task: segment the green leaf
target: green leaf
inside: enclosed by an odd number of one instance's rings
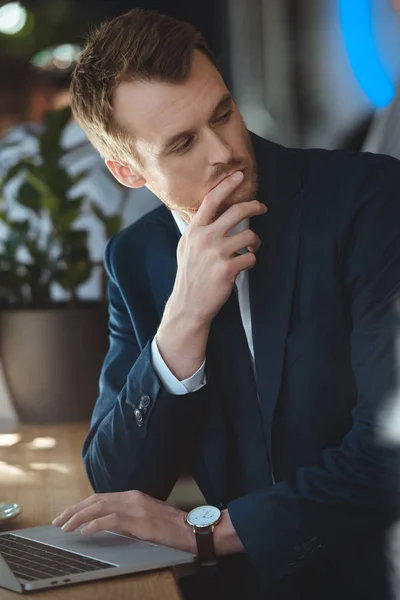
[[[91,210],[96,217],[103,223],[106,224],[107,216],[97,203],[91,202],[90,205]]]
[[[87,243],[88,234],[87,230],[82,229],[78,230],[71,230],[66,233],[64,237],[64,242],[66,246],[75,247],[88,244]]]
[[[21,301],[22,295],[23,278],[18,273],[16,269],[9,263],[5,262],[2,255],[0,255],[0,298],[2,302],[11,303]]]
[[[27,236],[29,232],[30,226],[30,220],[26,219],[27,220],[19,221],[11,221],[10,224],[12,227],[15,233],[20,236],[21,240],[21,242],[25,242]]]
[[[4,240],[3,247],[3,252],[6,259],[12,262],[16,262],[16,256],[19,249],[22,245],[21,237],[15,232],[11,230],[9,237]]]
[[[69,265],[70,264],[80,261],[90,262],[89,252],[86,246],[82,245],[80,246],[76,246],[67,248],[63,257]]]
[[[122,220],[120,216],[121,215],[114,215],[112,216],[107,218],[106,224],[106,235],[107,239],[111,237],[117,233],[121,228]]]
[[[49,211],[51,217],[53,217],[58,213],[61,203],[60,198],[57,196],[53,194],[44,194],[42,197],[42,202],[43,208]]]
[[[51,283],[58,280],[76,299],[76,287],[89,278],[93,268],[88,249],[88,231],[74,228],[89,200],[85,195],[71,198],[73,187],[88,176],[88,170],[82,171],[72,177],[59,161],[68,151],[61,147],[61,141],[64,130],[70,119],[71,111],[67,109],[46,115],[44,128],[37,136],[39,150],[34,157],[28,157],[20,161],[10,169],[0,183],[0,220],[7,224],[7,238],[0,243],[0,298],[9,302],[21,301],[31,303],[49,301],[49,288]],[[1,192],[6,182],[18,175],[22,181],[16,193],[16,202],[33,212],[30,218],[18,222],[8,217],[8,208],[1,198]],[[33,217],[44,212],[50,216],[52,227],[49,232],[42,232],[39,243],[36,230],[38,219]],[[100,209],[104,225],[109,232],[114,232],[120,222],[113,216],[108,216]],[[17,258],[22,248],[28,252],[30,262],[26,264],[19,263]]]
[[[86,261],[76,261],[78,262],[71,263],[64,269],[57,272],[54,277],[56,282],[60,284],[65,290],[74,293],[76,287],[87,281],[91,274],[92,270],[92,266],[90,262]]]
[[[121,229],[122,219],[120,215],[108,215],[95,203],[91,201],[90,207],[93,214],[105,225],[106,233],[106,237],[109,238],[116,233]]]
[[[17,197],[20,204],[38,214],[40,213],[41,205],[41,199],[40,194],[36,188],[31,185],[27,180],[19,188]]]
[[[63,235],[68,232],[71,226],[80,215],[80,211],[79,208],[71,208],[73,209],[65,210],[55,215],[53,219],[53,225],[59,235]]]
[[[82,209],[82,205],[85,200],[86,200],[86,196],[77,196],[79,197],[71,198],[67,199],[66,207],[69,209],[78,210],[80,211]]]
[[[81,215],[82,204],[86,197],[82,196],[72,199],[64,199],[61,201],[61,205],[57,213],[52,214],[53,225],[56,231],[59,235],[63,235],[69,231],[74,223]]]
[[[26,240],[26,246],[35,264],[28,266],[32,269],[41,270],[47,267],[48,261],[48,257],[46,252],[41,249],[38,245],[36,240]]]
[[[52,190],[42,178],[43,172],[36,168],[36,169],[28,171],[26,178],[27,182],[33,186],[37,191],[39,195],[41,204],[41,208],[45,209],[49,211],[51,218],[59,211],[61,203],[60,199]]]
[[[87,246],[88,232],[85,230],[73,230],[66,233],[63,239],[61,254],[62,259],[69,261],[89,260],[89,254]]]
[[[45,127],[43,132],[39,136],[39,145],[41,154],[45,160],[51,162],[58,161],[63,154],[63,150],[61,146],[61,137],[66,126],[71,118],[71,110],[69,106],[59,111],[50,111],[46,113],[44,121]]]
[[[5,222],[3,223],[9,224],[8,216],[6,211],[0,211],[0,221]]]
[[[66,171],[57,164],[52,164],[49,162],[45,162],[44,165],[46,169],[46,173],[45,174],[47,183],[54,193],[67,200],[69,191],[70,191],[73,185],[73,180]]]
[[[77,230],[69,231],[64,235],[60,255],[60,259],[62,262],[70,264],[82,261],[90,263],[90,258],[88,248],[87,246],[88,232],[82,229],[83,230]]]
[[[52,191],[48,185],[43,175],[43,170],[35,166],[27,171],[26,177],[26,181],[37,190],[40,194],[44,196],[52,194]]]
[[[22,171],[27,168],[27,161],[19,161],[19,162],[12,166],[3,177],[1,182],[3,186],[13,179],[15,177]]]

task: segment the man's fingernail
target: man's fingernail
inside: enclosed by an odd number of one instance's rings
[[[58,517],[56,518],[52,521],[53,526],[54,525],[58,525],[57,524],[60,520],[60,518]]]
[[[236,171],[232,176],[232,180],[236,182],[242,180],[243,176],[243,173],[240,171]]]

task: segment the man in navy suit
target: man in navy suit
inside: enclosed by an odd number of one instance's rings
[[[250,134],[200,34],[189,25],[155,13],[134,10],[103,25],[91,36],[75,71],[72,89],[74,114],[120,183],[132,187],[148,186],[164,204],[113,238],[106,249],[105,262],[109,278],[110,346],[101,374],[100,391],[83,452],[87,472],[96,494],[65,511],[54,523],[70,531],[85,523],[85,534],[105,529],[129,531],[137,537],[197,553],[214,551],[228,565],[233,554],[249,575],[250,597],[283,598],[386,598],[395,587],[400,565],[396,560],[396,536],[400,494],[399,284],[400,280],[400,165],[389,157],[316,150],[289,150]],[[191,517],[164,503],[183,467],[190,468],[211,508]],[[199,522],[207,535],[200,541]]]

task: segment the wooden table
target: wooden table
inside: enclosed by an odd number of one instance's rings
[[[90,495],[92,490],[86,476],[81,460],[81,446],[88,427],[88,423],[73,423],[75,424],[48,426],[23,426],[5,427],[0,425],[0,501],[17,502],[23,506],[23,513],[16,519],[8,522],[0,531],[50,524],[53,518],[68,506]],[[178,600],[182,598],[172,570],[166,569],[158,571],[125,577],[119,577],[92,583],[79,584],[31,594],[35,600],[82,599],[106,600],[111,599],[148,600],[153,599]],[[0,600],[8,600],[22,598],[19,594],[0,588]]]

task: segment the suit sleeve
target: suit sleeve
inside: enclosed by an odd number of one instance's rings
[[[93,412],[90,429],[83,446],[83,459],[88,476],[94,490],[99,493],[122,491],[136,489],[162,500],[166,499],[190,456],[191,449],[196,442],[196,433],[202,412],[208,397],[208,385],[192,393],[174,395],[167,392],[153,367],[151,356],[151,338],[144,347],[140,348],[131,318],[112,270],[112,239],[106,248],[105,265],[109,278],[109,347],[100,376],[100,392]]]
[[[399,513],[400,499],[400,272],[400,163],[389,158],[373,157],[372,168],[368,177],[360,178],[350,210],[348,202],[340,212],[338,238],[338,253],[344,292],[351,316],[351,360],[359,397],[352,413],[353,425],[339,447],[325,449],[316,464],[299,468],[291,478],[280,482],[270,489],[236,499],[227,506],[232,522],[248,554],[266,585],[282,578],[340,555],[347,542],[384,530],[393,523]]]

